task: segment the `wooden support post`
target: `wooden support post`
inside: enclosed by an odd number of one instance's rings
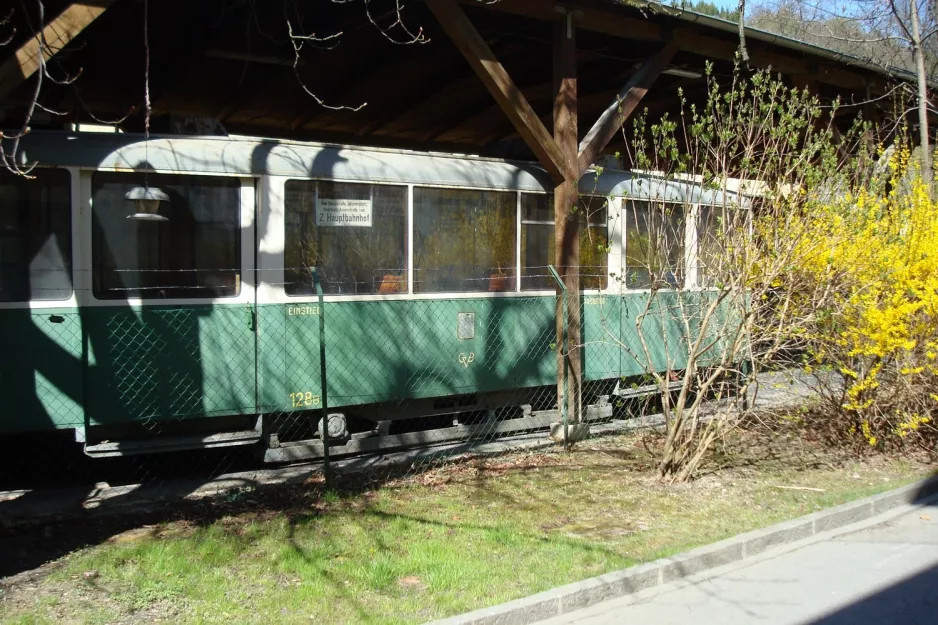
[[[665,68],[677,51],[677,45],[669,43],[659,52],[647,60],[632,77],[587,133],[579,147],[577,158],[578,173],[581,177],[595,161],[624,123],[632,114],[653,83]]]
[[[565,348],[558,353],[558,398],[563,396],[563,353],[566,353],[569,380],[567,386],[567,413],[571,423],[581,422],[581,385],[582,381],[581,338],[580,258],[578,226],[579,214],[574,208],[578,201],[577,176],[568,176],[554,188],[555,238],[555,264],[568,290],[568,323]],[[577,115],[576,34],[572,14],[566,13],[563,20],[556,25],[553,65],[555,94],[553,111],[554,139],[566,160],[575,164],[577,157]],[[557,320],[557,345],[563,340],[563,317],[558,307]]]
[[[427,0],[427,5],[450,38],[476,73],[542,165],[556,181],[577,177],[573,167],[576,161],[568,161],[524,96],[455,0]]]
[[[41,50],[43,61],[47,61],[76,37],[88,26],[104,13],[114,0],[87,0],[82,2],[74,2],[44,27],[42,33],[46,45],[41,45],[38,34],[23,43],[13,56],[8,59],[0,68],[0,99],[4,98],[37,71],[41,65],[40,56]]]
[[[581,390],[582,370],[581,357],[578,213],[572,210],[578,201],[577,184],[578,177],[576,51],[575,31],[572,14],[566,13],[557,25],[554,50],[554,132],[552,137],[526,99],[469,20],[456,0],[426,0],[428,7],[542,165],[554,179],[555,233],[555,264],[569,293],[570,301],[566,349],[558,350],[558,399],[564,394],[564,368],[563,353],[567,353],[568,387],[568,414],[573,424],[581,420]],[[564,334],[561,297],[558,297],[558,308],[556,317],[557,343],[561,347]]]

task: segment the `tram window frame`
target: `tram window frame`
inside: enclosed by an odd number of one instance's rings
[[[483,293],[518,292],[517,261],[517,191],[415,185],[413,189],[413,292],[417,294],[440,293]],[[457,238],[468,242],[468,237],[451,236],[457,228],[468,228],[474,226],[468,230],[472,235],[472,246],[464,243],[462,248],[455,247]],[[455,262],[440,263],[443,254],[463,253]],[[484,226],[486,213],[494,209],[495,228]],[[492,233],[498,233],[499,240],[491,245]],[[502,256],[505,262],[499,262],[497,256]],[[438,238],[443,244],[434,243]]]
[[[718,281],[708,269],[708,259],[713,253],[720,254],[725,252],[726,233],[743,227],[745,237],[751,236],[752,222],[752,210],[741,206],[725,204],[701,204],[697,209],[695,231],[696,256],[694,260],[695,280],[696,286],[703,288],[711,288],[717,286]],[[729,223],[715,223],[710,214],[716,211],[721,211],[724,217],[732,216]],[[710,226],[718,226],[723,229],[718,232]]]
[[[72,248],[72,203],[71,172],[60,168],[36,168],[31,172],[32,180],[9,172],[0,172],[0,303],[23,303],[31,301],[68,301],[74,293]],[[17,195],[14,210],[8,210],[9,205],[5,200],[5,188],[13,188]],[[64,277],[63,284],[58,286],[45,282],[51,277],[53,281],[56,275]],[[50,267],[35,267],[37,261]],[[52,197],[63,192],[62,197]]]
[[[521,216],[521,291],[555,290],[556,282],[549,272],[547,265],[554,264],[555,242],[555,226],[553,194],[522,192],[520,204]],[[578,198],[579,228],[581,268],[587,266],[583,263],[584,249],[588,252],[588,259],[595,251],[599,256],[600,263],[589,263],[591,273],[580,275],[580,289],[602,291],[608,289],[609,269],[609,227],[610,199],[600,195],[583,194]],[[537,234],[547,234],[546,247],[543,240],[537,241]],[[598,209],[592,208],[593,202],[602,202],[602,207]],[[605,237],[599,241],[593,240],[594,233]],[[546,258],[541,257],[541,251],[545,246],[547,251]],[[529,260],[533,255],[540,257],[536,260]]]
[[[626,290],[648,290],[652,288],[673,289],[684,289],[687,279],[687,259],[688,255],[687,222],[693,214],[689,206],[678,202],[643,199],[624,199],[622,203],[625,216],[622,258],[625,286]],[[666,258],[661,259],[658,238],[651,231],[660,226],[649,219],[663,210],[672,210],[680,213],[678,226],[672,218],[674,213],[668,214],[668,222],[672,229],[672,240],[679,241],[679,247],[666,250]],[[648,263],[653,255],[662,267],[659,273],[667,274],[664,278],[653,279]],[[639,213],[637,204],[645,208],[644,228],[637,227],[636,220]],[[648,246],[642,252],[636,253],[635,249],[644,245]],[[639,255],[643,256],[644,265],[638,262]],[[638,278],[638,272],[644,272],[643,278]],[[644,242],[640,239],[644,230]],[[656,209],[653,213],[651,207]]]
[[[315,295],[308,268],[316,265],[324,294],[331,295],[377,296],[408,293],[407,279],[410,257],[408,246],[408,185],[291,178],[284,182],[283,206],[284,224],[284,293],[291,298]],[[370,267],[365,263],[355,266],[348,262],[348,254],[339,262],[318,258],[293,260],[291,245],[297,245],[297,239],[291,234],[291,228],[298,226],[310,235],[316,237],[315,250],[324,247],[324,241],[344,252],[348,251],[347,240],[367,226],[329,226],[317,224],[316,217],[325,218],[325,211],[318,215],[317,210],[324,189],[340,196],[340,189],[357,190],[347,195],[368,195],[371,202],[370,230],[366,231],[371,239],[364,244],[367,252],[373,252],[374,237],[384,237],[391,228],[399,232],[398,247],[391,251],[394,243],[388,245],[388,256],[396,254],[400,260],[401,267],[392,267],[393,261],[387,260]],[[297,187],[305,211],[292,208],[289,193],[290,187]],[[328,197],[333,200],[361,200],[361,197]],[[349,206],[347,210],[352,213],[356,208]]]
[[[207,175],[96,171],[92,176],[92,292],[98,300],[131,299],[157,300],[176,299],[235,299],[241,294],[242,272],[242,186],[239,177]],[[140,221],[128,219],[134,208],[131,202],[125,199],[126,193],[138,186],[158,188],[169,194],[170,202],[161,202],[158,211],[169,218],[165,221]],[[212,249],[225,251],[218,262],[205,262]],[[129,286],[121,274],[132,275],[136,272],[138,277],[150,275],[148,280],[139,279]],[[137,255],[137,263],[125,263],[125,256]],[[142,269],[141,256],[147,251],[151,253]],[[195,203],[206,198],[217,200],[210,204]],[[141,244],[142,236],[150,240]]]

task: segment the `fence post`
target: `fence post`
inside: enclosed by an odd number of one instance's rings
[[[568,290],[564,282],[552,264],[547,266],[560,289],[562,298],[562,322],[561,343],[558,347],[561,351],[563,363],[563,396],[557,399],[560,407],[563,430],[564,444],[565,450],[569,451],[571,446],[569,441],[567,399],[569,392],[569,385],[567,343],[568,311]]]
[[[319,313],[319,335],[321,382],[321,418],[319,427],[323,448],[323,468],[326,490],[330,489],[331,483],[329,449],[328,399],[327,384],[326,360],[325,323],[324,294],[316,267],[310,267],[311,278],[318,297]]]

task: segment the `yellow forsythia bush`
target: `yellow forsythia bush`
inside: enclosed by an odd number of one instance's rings
[[[799,278],[826,288],[804,292],[824,293],[823,302],[806,298],[796,304],[806,308],[816,306],[815,315],[802,315],[811,321],[796,330],[807,349],[806,368],[827,370],[843,381],[827,392],[828,415],[838,435],[851,437],[876,448],[910,440],[931,443],[936,431],[932,423],[938,415],[938,201],[932,196],[907,148],[891,154],[880,153],[889,168],[883,185],[868,183],[861,188],[837,193],[817,193],[817,198],[805,202],[804,216],[795,235]]]

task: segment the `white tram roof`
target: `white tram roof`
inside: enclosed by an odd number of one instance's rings
[[[270,175],[312,179],[390,183],[544,192],[554,188],[549,175],[536,163],[454,154],[301,142],[276,139],[212,136],[152,136],[146,141],[142,135],[35,131],[23,139],[20,157],[23,164],[37,162],[42,166],[57,166],[112,171],[145,171],[250,176]],[[605,169],[598,175],[591,169],[578,183],[582,194],[689,203],[720,203],[721,194],[689,182],[620,170]]]

